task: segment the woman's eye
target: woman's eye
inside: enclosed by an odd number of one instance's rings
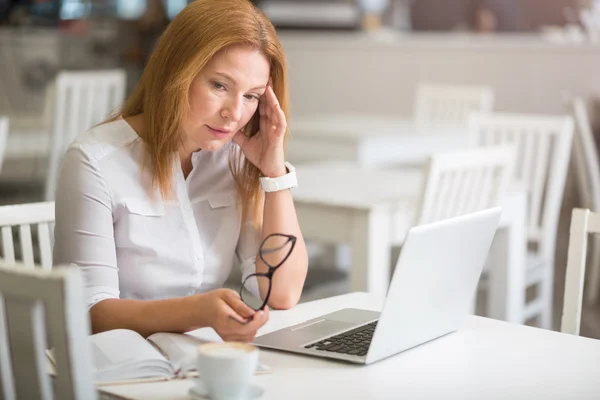
[[[218,90],[222,90],[226,88],[225,87],[223,84],[217,82],[213,82],[213,87]]]
[[[245,95],[245,97],[249,100],[258,100],[259,98],[258,96],[254,95]]]

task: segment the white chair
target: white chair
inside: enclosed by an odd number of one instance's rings
[[[426,128],[466,128],[469,115],[473,111],[486,112],[492,111],[494,103],[494,89],[488,86],[457,85],[425,83],[421,83],[417,85],[415,102],[414,117],[418,126]]]
[[[502,144],[514,144],[517,148],[517,155],[512,184],[528,193],[528,242],[532,248],[528,253],[526,281],[527,287],[538,285],[540,289],[537,298],[525,305],[523,310],[524,322],[539,315],[541,328],[550,328],[552,324],[552,310],[554,267],[554,255],[559,216],[572,142],[574,125],[571,116],[547,116],[501,113],[476,113],[470,117],[469,126],[470,142],[476,146],[486,146]]]
[[[57,267],[50,271],[13,266],[0,265],[0,397],[6,400],[23,399],[95,399],[97,396],[93,380],[92,356],[88,336],[90,332],[89,321],[84,305],[83,284],[78,268]],[[45,350],[49,348],[53,348],[56,362],[56,376],[52,378],[48,371],[48,359]]]
[[[9,121],[7,117],[0,116],[0,172],[2,171],[2,167],[6,148],[8,135],[9,131]]]
[[[588,234],[593,233],[595,238],[600,231],[600,214],[593,212],[588,209],[576,209],[572,210],[572,217],[570,227],[568,254],[565,282],[563,310],[561,324],[561,332],[579,335],[581,321],[582,305],[585,278]]]
[[[39,261],[37,261],[43,269],[48,270],[52,268],[52,235],[55,218],[54,202],[44,202],[4,206],[0,206],[0,223],[2,242],[2,255],[0,261],[7,265],[15,264],[20,249],[22,265],[32,269],[36,264],[35,249],[39,251]],[[37,227],[33,233],[38,240],[32,241],[32,225]],[[14,240],[13,229],[18,227],[17,241]],[[20,244],[20,248],[15,248],[16,241]]]
[[[515,154],[513,146],[497,146],[493,148],[480,148],[433,154],[423,170],[423,178],[421,192],[408,203],[395,203],[393,196],[388,199],[395,204],[390,211],[392,237],[388,238],[393,252],[397,252],[403,244],[409,229],[414,225],[427,223],[478,211],[499,205],[511,177]],[[348,265],[354,256],[349,246],[337,246],[335,263],[339,266]],[[362,172],[353,184],[361,188],[367,175]],[[323,190],[315,191],[312,196],[319,198]],[[377,174],[377,171],[366,168],[362,171]],[[379,173],[379,180],[387,171],[382,169]],[[402,171],[388,170],[394,174]],[[325,168],[337,168],[325,164]],[[395,185],[403,185],[396,181]],[[394,182],[393,177],[391,181],[384,183]],[[397,258],[393,255],[392,260]]]
[[[493,207],[498,205],[508,186],[512,172],[515,154],[514,148],[510,146],[496,146],[487,148],[478,148],[460,151],[434,154],[428,164],[419,215],[418,225],[425,224],[474,212]]]
[[[515,156],[515,148],[511,146],[495,146],[486,148],[478,148],[454,152],[434,154],[429,161],[427,169],[427,176],[420,205],[418,225],[430,223],[498,206],[508,187],[512,173]],[[477,299],[475,296],[471,312],[475,313]]]
[[[63,71],[58,74],[55,85],[55,105],[52,137],[45,191],[45,200],[54,200],[59,169],[62,157],[68,146],[78,134],[87,130],[107,117],[121,104],[124,98],[126,79],[125,72],[121,69],[102,71]]]
[[[573,143],[573,160],[577,182],[577,186],[581,201],[582,207],[594,210],[600,210],[600,166],[596,144],[588,116],[585,103],[581,98],[574,98],[570,105],[575,121],[576,128]],[[591,250],[589,266],[589,284],[586,289],[586,303],[594,303],[598,301],[600,293],[600,236],[594,236]]]

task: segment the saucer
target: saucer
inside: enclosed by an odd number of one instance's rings
[[[188,393],[193,400],[199,400],[210,399],[209,395],[204,383],[201,379],[192,379],[195,385],[190,388]],[[252,383],[250,383],[247,390],[246,399],[254,399],[259,397],[264,394],[264,389],[257,385]]]

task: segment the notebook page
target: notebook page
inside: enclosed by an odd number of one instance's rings
[[[95,334],[90,337],[96,376],[98,381],[118,379],[122,377],[124,379],[143,377],[174,375],[174,371],[167,359],[151,345],[139,334],[130,330],[118,329]]]
[[[92,335],[91,337],[94,360],[94,364],[97,370],[102,370],[119,365],[128,364],[136,361],[163,357],[158,351],[148,344],[144,338],[136,332],[130,330],[120,329],[116,329]]]

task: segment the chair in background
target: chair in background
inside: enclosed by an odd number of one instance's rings
[[[96,399],[97,395],[93,380],[92,354],[88,339],[90,332],[89,321],[83,301],[83,283],[78,268],[57,267],[50,271],[45,271],[39,268],[29,269],[19,265],[15,266],[0,265],[0,397],[6,400],[23,399]],[[48,359],[45,350],[49,348],[53,348],[56,365],[56,376],[52,377],[48,372]]]
[[[478,148],[454,152],[434,154],[431,158],[427,167],[426,180],[423,191],[418,220],[418,225],[430,223],[498,206],[506,192],[511,178],[514,165],[515,153],[515,148],[511,146],[495,146],[486,148]],[[476,311],[477,296],[474,296],[472,307],[472,313]]]
[[[0,261],[7,265],[14,265],[19,258],[24,266],[32,269],[38,262],[42,269],[48,270],[52,269],[52,235],[55,218],[54,202],[44,202],[4,206],[0,206],[0,223],[2,243],[2,255]],[[39,261],[36,261],[35,253],[39,253]],[[18,235],[13,235],[13,230],[18,230]],[[32,225],[37,227],[32,233]]]
[[[0,172],[2,171],[2,167],[4,158],[4,154],[6,149],[7,141],[9,130],[9,122],[8,117],[0,116]]]
[[[600,214],[593,212],[588,209],[576,209],[572,211],[569,240],[568,254],[565,283],[563,309],[561,325],[561,332],[579,335],[581,322],[582,304],[586,266],[587,246],[588,236],[591,232],[595,238],[600,231]]]
[[[456,85],[424,83],[417,84],[414,115],[416,122],[419,127],[430,128],[466,128],[469,115],[473,111],[488,112],[492,111],[494,103],[494,89],[488,86]]]
[[[575,120],[575,134],[573,142],[573,160],[579,195],[582,206],[593,210],[600,210],[600,165],[595,141],[584,100],[577,97],[569,103]],[[585,299],[587,303],[597,303],[600,293],[600,236],[594,236],[588,265],[589,275],[588,284],[586,288]]]
[[[487,148],[479,148],[453,152],[434,154],[427,165],[426,182],[424,186],[418,221],[418,225],[436,222],[444,219],[451,218],[497,206],[507,189],[512,173],[515,154],[514,148],[510,146],[495,146]]]
[[[531,248],[528,252],[526,282],[526,287],[538,286],[539,290],[535,299],[524,306],[524,322],[534,317],[539,317],[540,326],[549,329],[552,324],[552,312],[554,269],[554,256],[559,217],[571,149],[574,126],[573,119],[568,116],[547,116],[501,113],[476,113],[470,117],[469,126],[470,143],[475,146],[486,146],[504,144],[516,145],[517,157],[511,184],[528,193],[528,243]]]
[[[55,104],[53,128],[45,191],[45,199],[49,201],[54,199],[61,159],[68,146],[78,134],[87,130],[107,117],[121,104],[124,98],[126,81],[126,76],[124,71],[120,69],[115,70],[95,71],[63,71],[58,74],[55,85]]]

